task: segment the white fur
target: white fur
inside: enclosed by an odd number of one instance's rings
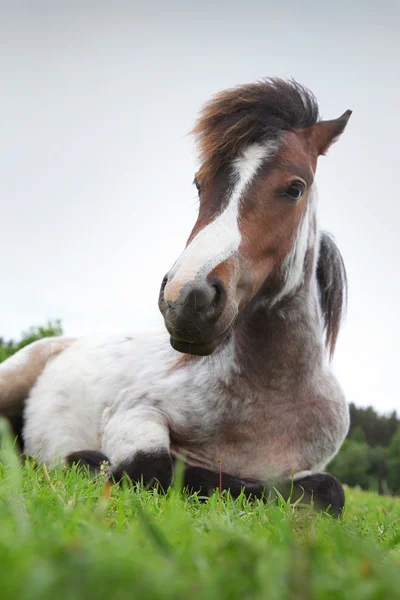
[[[113,457],[113,463],[118,464],[133,457],[139,451],[151,452],[169,448],[169,438],[168,421],[161,411],[153,407],[140,404],[132,407],[133,403],[127,402],[125,407],[121,407],[110,416],[111,410],[106,408],[103,412],[102,425],[102,451],[108,457]]]
[[[283,270],[285,279],[282,287],[271,302],[271,306],[275,304],[283,298],[293,293],[302,285],[304,277],[304,263],[307,250],[315,241],[315,235],[312,229],[312,220],[315,214],[315,209],[314,186],[312,186],[310,190],[307,206],[303,215],[301,223],[298,228],[295,241],[283,264]]]
[[[313,472],[310,470],[304,470],[293,474],[292,480],[295,481],[299,480],[311,475]]]
[[[253,145],[244,150],[242,155],[233,162],[233,174],[235,183],[226,207],[218,217],[199,231],[169,272],[169,280],[164,292],[165,300],[176,300],[180,290],[186,282],[193,280],[200,276],[204,278],[218,265],[234,254],[239,248],[241,241],[241,234],[239,228],[239,215],[240,203],[243,193],[254,178],[263,161],[278,149],[274,142],[267,145]],[[182,285],[177,286],[177,282]]]
[[[169,447],[168,426],[195,430],[201,423],[202,435],[212,432],[222,417],[224,406],[217,388],[219,382],[227,380],[233,365],[231,344],[227,344],[212,357],[206,357],[183,368],[173,368],[182,355],[171,348],[168,335],[165,331],[144,336],[122,337],[89,336],[78,341],[49,363],[30,395],[25,410],[26,425],[24,435],[27,452],[49,462],[61,460],[69,453],[81,449],[103,450],[114,464],[140,449],[145,450],[151,447]]]

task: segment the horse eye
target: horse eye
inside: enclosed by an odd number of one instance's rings
[[[193,181],[193,182],[197,189],[198,193],[200,193],[200,185],[196,177],[195,177]]]
[[[284,191],[283,195],[288,197],[293,200],[296,201],[300,200],[300,199],[304,192],[305,188],[304,184],[300,182],[294,182],[289,185],[289,187]]]

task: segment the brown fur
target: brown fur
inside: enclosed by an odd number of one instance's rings
[[[53,358],[74,342],[76,338],[47,338],[32,344],[18,353],[16,357],[11,357],[3,367],[0,377],[0,414],[9,417],[17,416],[21,414],[23,404],[33,386],[45,367],[49,360]],[[25,360],[21,360],[20,356],[24,352],[26,356]]]
[[[306,128],[316,124],[319,120],[318,104],[314,96],[308,89],[294,81],[287,81],[276,78],[266,78],[257,83],[241,85],[217,94],[203,108],[192,132],[197,138],[202,166],[197,176],[200,185],[211,179],[222,166],[226,165],[237,156],[243,148],[266,139],[277,138],[282,131]]]

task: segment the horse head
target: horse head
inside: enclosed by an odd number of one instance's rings
[[[199,198],[199,214],[184,251],[163,279],[159,299],[159,306],[174,348],[186,354],[208,355],[215,351],[229,335],[242,312],[260,297],[271,306],[296,293],[307,277],[307,272],[316,268],[314,246],[317,238],[316,201],[313,191],[317,160],[343,132],[350,116],[351,110],[334,120],[320,120],[317,102],[311,92],[296,82],[277,79],[267,79],[254,84],[244,85],[219,93],[205,105],[193,130],[200,150],[201,167],[195,177]]]

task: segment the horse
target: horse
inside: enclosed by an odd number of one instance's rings
[[[166,325],[158,331],[142,334],[42,339],[23,349],[0,365],[0,414],[15,419],[23,414],[23,439],[25,452],[47,463],[84,464],[95,471],[104,460],[108,462],[113,480],[119,481],[126,475],[133,481],[168,489],[172,482],[176,460],[184,460],[184,485],[203,494],[217,488],[229,489],[233,495],[263,496],[266,489],[285,489],[289,486],[317,506],[339,516],[345,503],[342,484],[323,470],[339,450],[349,428],[348,405],[330,366],[347,299],[347,279],[343,259],[332,237],[319,229],[314,178],[318,160],[345,130],[351,110],[334,120],[321,120],[316,97],[304,86],[291,79],[267,78],[220,92],[203,106],[193,130],[199,150],[200,166],[194,178],[199,198],[198,216],[183,252],[162,280],[158,304]]]

